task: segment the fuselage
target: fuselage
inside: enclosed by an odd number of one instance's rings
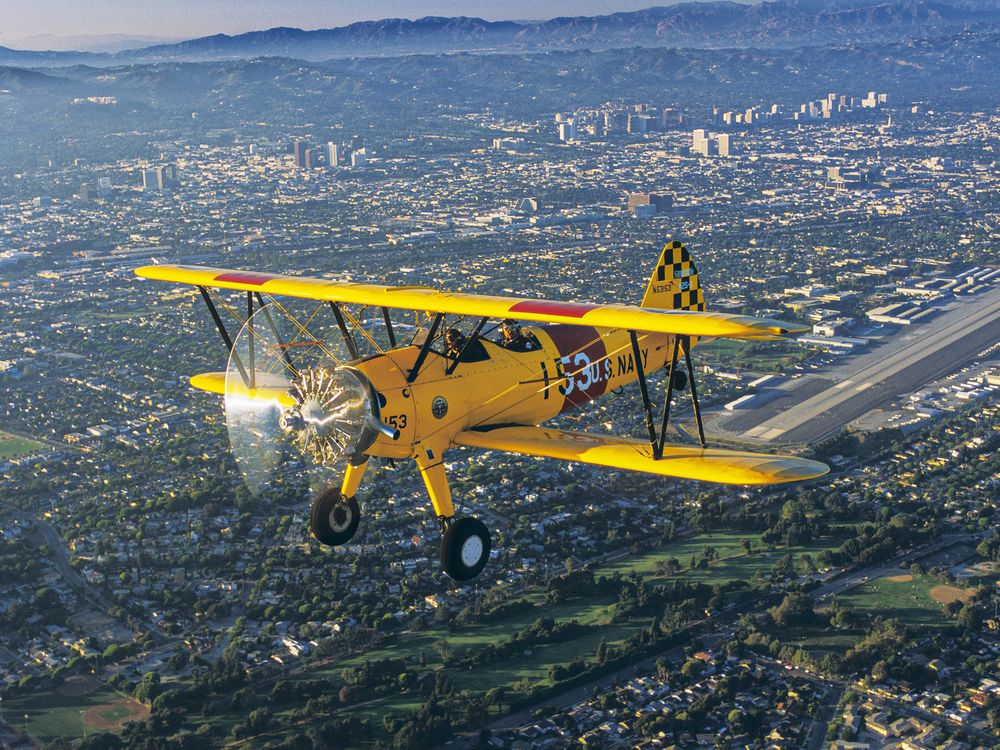
[[[538,340],[539,350],[515,353],[487,339],[481,339],[489,359],[475,362],[460,362],[450,375],[445,373],[454,360],[432,350],[412,384],[406,380],[418,357],[420,346],[407,346],[354,363],[352,367],[367,377],[378,395],[380,419],[400,433],[395,441],[381,434],[366,452],[370,455],[406,459],[431,448],[438,455],[450,446],[453,437],[462,430],[499,425],[536,425],[596,399],[608,391],[633,382],[638,376],[638,365],[648,374],[667,365],[671,355],[674,337],[662,334],[638,334],[641,363],[637,363],[628,331],[569,325],[551,325],[524,329]]]

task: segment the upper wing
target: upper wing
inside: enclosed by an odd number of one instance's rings
[[[258,292],[327,301],[350,303],[448,314],[517,319],[538,322],[571,324],[700,337],[720,337],[759,340],[777,339],[786,334],[809,330],[805,327],[777,321],[723,313],[680,310],[656,310],[620,304],[591,304],[444,292],[426,287],[413,286],[395,287],[195,266],[165,265],[139,267],[134,273],[145,278],[209,287]]]
[[[631,439],[527,426],[517,426],[478,430],[467,430],[458,434],[453,441],[457,445],[485,448],[560,459],[667,476],[726,484],[775,484],[805,480],[825,475],[830,469],[825,464],[803,458],[670,444],[665,446],[662,459],[654,459],[649,443]]]

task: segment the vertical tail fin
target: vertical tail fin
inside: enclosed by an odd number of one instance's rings
[[[674,241],[666,244],[647,287],[641,306],[654,309],[705,311],[704,296],[697,270],[686,248],[681,242]]]

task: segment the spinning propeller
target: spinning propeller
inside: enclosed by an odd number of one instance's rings
[[[233,343],[225,379],[225,415],[233,454],[248,488],[256,495],[286,490],[299,493],[307,487],[317,494],[338,481],[346,462],[370,446],[378,432],[393,432],[380,421],[370,385],[359,373],[345,367],[359,347],[349,346],[336,327],[325,337],[317,337],[283,308],[271,305],[259,308],[245,323]]]

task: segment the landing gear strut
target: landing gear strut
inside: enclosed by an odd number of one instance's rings
[[[317,540],[326,545],[333,546],[345,544],[354,536],[360,521],[360,510],[357,500],[353,497],[345,498],[338,489],[331,488],[316,498],[312,506],[310,520],[311,531]]]
[[[474,517],[462,517],[455,520],[445,528],[440,545],[440,560],[444,572],[457,581],[466,581],[478,576],[488,561],[491,548],[491,541],[489,531],[481,521]]]

